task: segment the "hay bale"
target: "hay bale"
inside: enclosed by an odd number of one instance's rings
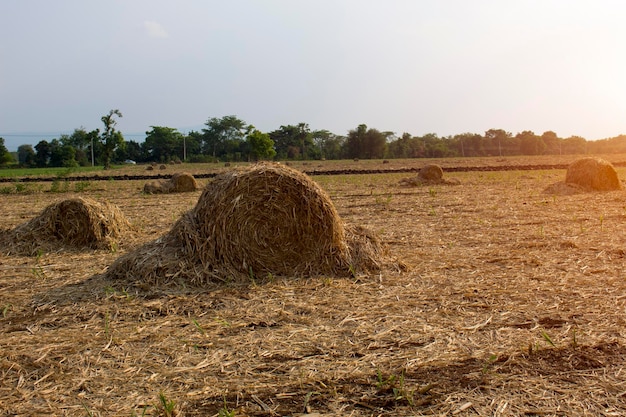
[[[159,167],[160,170],[163,170],[167,169],[167,166],[163,164],[162,163]]]
[[[349,276],[359,271],[366,271],[379,267],[382,250],[379,242],[359,228],[346,229],[327,194],[305,174],[280,164],[260,164],[244,169],[236,170],[220,175],[206,186],[196,206],[177,221],[169,233],[118,259],[107,271],[108,278],[138,280],[152,284],[183,280],[185,285],[237,280],[246,281],[251,279],[262,280],[270,275],[293,277],[301,276],[332,275]]]
[[[146,170],[151,171],[155,168],[151,165],[148,165],[146,168]]]
[[[425,181],[441,181],[443,177],[443,169],[438,165],[434,164],[430,164],[421,168],[418,173],[418,179]]]
[[[107,202],[102,203],[86,198],[77,198],[64,200],[48,206],[35,218],[6,233],[0,245],[8,247],[8,251],[14,254],[29,255],[34,255],[39,251],[47,252],[62,249],[79,249],[86,248],[111,250],[132,227],[119,209],[114,205]]]
[[[176,173],[171,177],[170,182],[172,187],[170,192],[190,192],[195,191],[199,188],[195,178],[194,178],[192,174],[185,172]]]
[[[457,185],[461,183],[457,179],[449,180],[443,179],[443,169],[438,165],[432,163],[421,168],[418,172],[417,177],[400,179],[399,184],[403,186],[439,185]]]
[[[588,190],[602,191],[621,190],[622,186],[615,169],[611,163],[600,158],[594,157],[587,157],[575,161],[568,166],[565,182],[569,184],[576,184]]]
[[[173,174],[171,178],[166,180],[154,180],[147,182],[144,186],[143,192],[149,194],[154,194],[175,193],[196,191],[198,189],[198,185],[193,175],[185,172]]]

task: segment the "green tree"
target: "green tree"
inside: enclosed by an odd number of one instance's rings
[[[203,130],[203,153],[210,155],[214,158],[220,158],[224,157],[228,159],[236,158],[236,154],[241,152],[240,147],[245,141],[245,136],[250,132],[253,127],[247,124],[242,120],[233,115],[217,118],[211,118],[204,124],[208,127]]]
[[[35,145],[36,154],[35,157],[35,165],[38,167],[44,167],[48,166],[48,163],[50,158],[51,150],[50,143],[45,140],[42,140]]]
[[[316,158],[327,159],[341,159],[341,148],[345,138],[334,134],[327,130],[316,130],[309,133],[314,146]],[[309,151],[313,154],[313,150]]]
[[[4,138],[0,137],[0,166],[5,166],[12,162],[14,162],[14,158],[13,157],[6,147]]]
[[[312,156],[319,155],[318,149],[315,144],[309,127],[307,123],[300,123],[297,125],[282,125],[280,128],[269,133],[270,137],[274,142],[278,159],[308,159]]]
[[[124,143],[123,135],[115,129],[117,122],[114,117],[115,116],[122,118],[120,110],[114,109],[100,119],[104,125],[104,130],[99,137],[99,141],[101,145],[101,159],[105,169],[109,169],[111,165],[111,160],[116,149]]]
[[[20,166],[25,167],[32,167],[36,165],[35,160],[35,152],[31,144],[23,144],[18,147],[18,162]]]
[[[73,146],[66,144],[62,143],[61,139],[53,139],[50,143],[50,157],[48,162],[48,166],[57,167],[72,167],[79,166],[75,159],[76,152]]]
[[[177,154],[177,150],[182,144],[183,140],[183,135],[174,128],[157,126],[151,126],[152,130],[146,132],[146,138],[144,144],[144,148],[150,161],[166,162],[176,158],[177,157],[182,158],[182,152],[179,157]]]
[[[246,141],[250,159],[256,161],[264,159],[272,159],[276,154],[274,147],[274,143],[269,134],[263,133],[256,129],[247,135]]]

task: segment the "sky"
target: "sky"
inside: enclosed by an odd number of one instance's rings
[[[575,135],[591,140],[626,134],[626,29],[626,2],[617,0],[303,0],[1,0],[0,5],[0,134],[10,151],[22,144],[61,136],[81,127],[90,130],[103,127],[100,117],[117,108],[122,114],[117,126],[127,140],[141,141],[151,126],[169,126],[182,132],[201,129],[209,118],[234,115],[266,133],[288,124],[308,123],[312,130],[325,129],[342,136],[362,123],[379,130],[420,136],[429,133],[445,136],[468,132],[481,134],[490,129],[503,129],[514,134],[528,129],[538,134],[551,130],[563,138]]]

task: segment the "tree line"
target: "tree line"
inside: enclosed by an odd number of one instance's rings
[[[65,167],[101,165],[108,169],[110,165],[133,161],[141,163],[178,161],[197,162],[277,160],[428,158],[492,156],[626,153],[626,135],[600,140],[589,141],[579,136],[560,138],[554,131],[547,131],[539,135],[531,131],[523,131],[514,135],[502,129],[489,129],[484,134],[466,133],[442,137],[432,132],[418,137],[406,132],[399,136],[390,131],[381,131],[362,124],[340,136],[327,130],[312,130],[307,123],[281,126],[270,132],[263,132],[234,115],[209,118],[202,129],[184,134],[171,127],[151,126],[143,142],[125,140],[121,132],[116,129],[117,119],[123,116],[119,110],[112,110],[101,118],[104,128],[90,131],[78,127],[71,135],[63,135],[50,141],[42,140],[34,146],[26,144],[18,148],[17,165],[24,167]],[[0,165],[5,166],[16,163],[4,145],[4,139],[0,138]]]

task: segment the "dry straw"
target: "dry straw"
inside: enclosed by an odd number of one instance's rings
[[[196,191],[199,187],[193,175],[185,172],[174,174],[169,180],[156,180],[150,181],[144,185],[144,193],[152,194],[163,193],[175,193]]]
[[[358,272],[379,269],[382,255],[381,243],[363,228],[351,226],[345,227],[329,197],[314,181],[299,171],[277,164],[259,164],[251,167],[233,171],[220,175],[206,186],[194,209],[182,216],[167,234],[118,259],[108,270],[107,275],[112,278],[154,283],[183,281],[188,284],[256,279],[262,280],[272,276],[299,276],[332,275],[349,276]]]
[[[611,163],[600,158],[592,157],[587,157],[575,161],[568,166],[565,182],[579,185],[590,190],[605,191],[618,190],[623,188],[615,169]]]
[[[450,181],[443,178],[443,169],[438,165],[434,164],[430,164],[422,167],[418,172],[417,177],[407,178],[400,180],[400,185],[409,186],[431,185],[434,184],[458,184],[458,181]]]
[[[5,233],[0,240],[0,245],[8,254],[34,255],[41,251],[50,252],[62,249],[80,249],[84,248],[99,249],[111,249],[116,246],[125,233],[131,230],[131,226],[117,206],[104,202],[100,203],[91,199],[78,197],[61,201],[48,206],[35,218]]]
[[[619,179],[616,171],[611,163],[603,159],[595,157],[586,157],[575,161],[568,166],[565,181],[552,184],[545,189],[543,193],[558,195],[569,195],[592,191],[606,191],[621,190],[623,187]]]

